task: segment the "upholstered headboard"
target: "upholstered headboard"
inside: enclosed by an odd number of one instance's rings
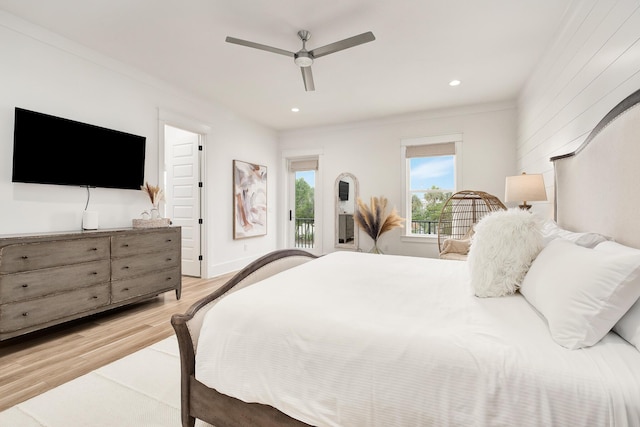
[[[626,98],[610,111],[598,124],[583,143],[575,152],[552,158],[555,172],[555,212],[556,220],[561,227],[575,231],[593,231],[612,237],[617,241],[626,245],[640,248],[640,89]]]

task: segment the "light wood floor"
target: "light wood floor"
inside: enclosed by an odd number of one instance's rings
[[[169,320],[174,313],[184,313],[193,303],[211,292],[230,278],[231,274],[211,279],[199,279],[183,276],[181,300],[177,301],[174,292],[168,292],[148,301],[53,327],[23,336],[0,342],[0,411],[12,406],[168,337],[175,334]]]

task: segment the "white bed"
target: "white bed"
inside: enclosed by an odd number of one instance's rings
[[[300,251],[276,251],[251,264],[221,289],[172,319],[181,350],[183,426],[193,426],[196,419],[221,427],[232,426],[542,426],[640,426],[640,303],[633,304],[640,295],[640,251],[608,241],[612,239],[640,248],[639,225],[633,214],[614,221],[618,182],[628,185],[627,177],[619,177],[599,188],[609,193],[598,215],[590,203],[593,228],[580,221],[581,210],[561,207],[587,190],[575,186],[583,180],[557,166],[558,225],[552,237],[527,265],[519,293],[485,299],[474,296],[476,254],[469,262],[337,251],[318,258]],[[638,153],[640,125],[640,90],[629,97],[595,129],[591,144],[601,138],[620,138],[621,118],[630,118],[634,132],[624,131]],[[573,171],[578,157],[591,158],[591,167],[580,167],[588,175],[595,165],[605,171],[601,153],[588,147],[577,156],[563,156],[554,162],[569,162]],[[635,159],[617,155],[611,168],[638,174]],[[640,200],[636,200],[633,212],[640,212]],[[561,190],[567,181],[570,195]],[[474,239],[483,234],[480,226]]]
[[[196,376],[206,385],[243,401],[267,404],[307,424],[329,426],[393,426],[438,425],[526,426],[557,425],[575,426],[640,425],[640,352],[613,333],[594,346],[578,351],[565,349],[552,340],[546,323],[520,294],[499,298],[476,298],[470,288],[466,262],[342,252],[336,252],[283,272],[226,297],[206,315],[196,357]]]

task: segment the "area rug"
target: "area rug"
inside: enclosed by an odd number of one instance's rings
[[[124,427],[130,426],[169,427],[177,427],[181,426],[180,415],[180,369],[177,339],[173,336],[132,354],[12,407],[0,413],[0,426],[39,427]],[[198,426],[208,425],[198,421]]]

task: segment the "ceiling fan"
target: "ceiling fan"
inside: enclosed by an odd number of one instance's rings
[[[313,91],[315,90],[311,67],[313,63],[314,59],[368,42],[375,40],[375,36],[370,31],[351,37],[308,51],[306,48],[306,42],[311,38],[311,33],[305,30],[301,30],[297,33],[302,42],[302,49],[297,52],[293,52],[249,41],[239,39],[232,37],[226,37],[226,42],[237,44],[267,51],[291,57],[293,57],[295,64],[301,68],[302,76],[306,91]]]

